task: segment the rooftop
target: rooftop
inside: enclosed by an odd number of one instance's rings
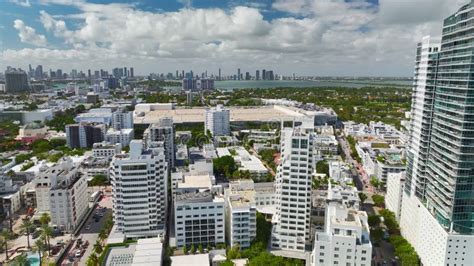
[[[194,255],[190,255],[174,256],[170,257],[171,261],[172,266],[187,266],[191,265],[196,266],[208,266],[210,265],[209,254],[196,254]]]
[[[291,121],[296,117],[300,117],[304,115],[293,110],[289,109],[285,106],[259,106],[257,107],[227,107],[230,111],[230,121],[235,122],[256,121],[254,122],[275,121],[283,120],[287,121]],[[141,112],[134,112],[134,124],[147,124],[158,123],[161,117],[172,117],[174,123],[185,123],[204,122],[206,108],[202,107],[198,107],[194,108],[186,108],[166,109]]]

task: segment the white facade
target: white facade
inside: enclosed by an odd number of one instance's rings
[[[275,187],[274,182],[262,182],[260,183],[255,183],[254,186],[254,190],[256,191],[255,196],[255,200],[258,212],[266,214],[274,214],[276,209],[276,205],[275,198],[276,198],[275,191]]]
[[[175,147],[174,143],[175,139],[175,133],[173,123],[173,119],[169,117],[164,117],[159,119],[158,123],[150,124],[149,128],[145,131],[144,135],[144,139],[148,142],[152,141],[159,141],[164,143],[165,151],[165,155],[170,169],[174,168],[175,164]]]
[[[133,112],[129,111],[128,112],[124,110],[120,109],[112,113],[111,123],[111,127],[116,130],[133,128]]]
[[[254,185],[252,180],[240,180],[229,183],[229,188],[225,190],[226,212],[226,231],[227,241],[230,246],[233,247],[238,244],[240,248],[245,248],[250,247],[251,241],[256,237],[256,210]]]
[[[205,135],[209,129],[210,133],[211,131],[212,136],[225,136],[230,135],[230,113],[229,109],[224,108],[221,104],[215,107],[216,108],[207,109],[205,113]]]
[[[133,140],[134,134],[134,129],[132,128],[117,130],[110,128],[107,132],[105,136],[106,141],[111,143],[114,144],[118,143],[122,146],[120,147],[125,147],[129,145],[131,140]]]
[[[387,192],[385,196],[385,204],[386,208],[394,213],[398,221],[400,221],[401,212],[404,186],[405,182],[405,172],[399,173],[392,173],[388,174],[387,183]]]
[[[120,154],[121,150],[121,146],[119,142],[114,144],[107,142],[100,142],[102,143],[97,143],[93,144],[92,151],[94,159],[95,158],[103,158],[110,159],[117,154]]]
[[[218,244],[225,243],[225,206],[224,199],[215,195],[209,191],[199,192],[187,192],[176,195],[174,199],[174,211],[175,227],[176,247],[182,247],[185,245],[189,248],[192,244],[196,248],[201,244],[205,249],[208,244],[215,247]]]
[[[347,207],[337,202],[329,202],[326,208],[325,221],[325,232],[316,232],[314,247],[311,256],[311,266],[322,265],[346,265],[371,266],[372,248],[370,240],[370,232],[367,220],[368,218],[365,212],[347,208]]]
[[[85,177],[80,174],[76,165],[71,160],[67,159],[50,167],[42,169],[39,175],[34,181],[36,194],[37,210],[40,213],[46,212],[51,214],[51,224],[62,230],[69,231],[73,231],[81,222],[88,210],[88,204],[87,181]]]
[[[143,148],[143,142],[140,140],[133,140],[130,144],[130,150],[129,154],[116,155],[111,164],[111,171],[110,175],[113,188],[113,208],[114,222],[118,231],[122,233],[128,238],[155,237],[165,232],[166,224],[167,200],[168,187],[167,182],[167,164],[165,159],[164,150],[161,143],[155,143],[145,151]]]
[[[314,135],[314,127],[306,127],[302,126],[294,128],[284,128],[281,132],[281,162],[277,169],[277,173],[275,182],[276,192],[276,212],[272,219],[273,224],[271,241],[272,249],[291,251],[300,253],[305,251],[311,240],[310,231],[311,191],[312,174],[315,168],[315,163],[314,156],[312,156]]]
[[[418,198],[414,195],[409,195],[403,192],[403,201],[400,225],[402,235],[406,238],[415,249],[423,265],[474,265],[474,235],[466,235],[447,232],[438,222]]]

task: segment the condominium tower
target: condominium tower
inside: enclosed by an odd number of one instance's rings
[[[213,136],[225,136],[230,135],[230,110],[225,108],[221,105],[216,106],[216,107],[206,110],[205,115],[205,133],[207,134],[208,130]]]
[[[116,155],[112,161],[110,174],[113,188],[113,211],[114,221],[117,231],[125,235],[126,238],[156,237],[164,233],[166,228],[167,196],[168,187],[167,182],[167,164],[165,158],[163,144],[160,142],[153,142],[146,150],[143,146],[142,140],[133,140],[130,144],[130,150],[129,154],[124,154]]]
[[[298,127],[281,129],[281,162],[277,169],[275,184],[276,190],[276,212],[272,219],[273,224],[271,241],[273,249],[278,249],[299,252],[303,252],[307,249],[306,246],[310,244],[310,227],[311,185],[312,175],[315,168],[315,162],[313,154],[314,142],[314,126],[304,124]]]
[[[415,74],[415,81],[408,151],[408,168],[400,222],[402,234],[412,243],[419,255],[422,263],[428,265],[474,265],[474,115],[474,63],[474,22],[474,1],[472,1],[444,20],[441,44],[438,51],[438,45],[426,38],[418,46]]]
[[[164,143],[165,153],[166,159],[168,163],[169,169],[173,168],[175,164],[175,148],[174,141],[175,135],[173,123],[173,119],[169,117],[164,117],[159,119],[158,123],[151,124],[144,134],[144,138],[146,143],[159,141]]]

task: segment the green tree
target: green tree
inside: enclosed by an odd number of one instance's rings
[[[31,248],[30,241],[30,237],[31,233],[33,233],[36,227],[29,219],[24,219],[26,220],[23,220],[21,225],[20,226],[20,230],[22,234],[26,234],[27,238],[27,244],[28,248]]]
[[[379,188],[380,184],[380,182],[378,178],[374,176],[371,176],[370,181],[370,183],[373,187],[378,188]]]
[[[183,254],[187,254],[188,253],[188,249],[186,245],[184,245],[183,248]]]
[[[368,223],[370,227],[370,228],[374,228],[378,226],[379,225],[381,220],[380,221],[380,216],[376,215],[369,215],[368,218]]]
[[[8,262],[9,258],[8,247],[11,239],[12,237],[12,232],[7,229],[3,229],[0,234],[0,246],[3,246],[5,250],[6,259]]]
[[[49,214],[47,213],[42,213],[42,214],[39,219],[39,220],[41,224],[42,225],[46,225],[50,223],[51,222],[51,218]]]
[[[190,253],[193,254],[195,254],[196,250],[194,244],[192,244],[190,249]]]
[[[108,180],[107,176],[102,174],[98,174],[97,176],[96,174],[90,182],[89,185],[92,186],[100,186],[98,187],[106,186],[108,184]]]
[[[316,169],[317,173],[327,174],[325,175],[328,176],[329,176],[329,166],[327,161],[325,160],[321,160],[323,161],[318,161],[316,165]]]
[[[29,266],[30,264],[28,260],[27,255],[26,253],[22,253],[22,254],[18,256],[13,260],[11,265],[18,266]]]
[[[99,259],[96,253],[92,253],[87,260],[86,263],[87,266],[95,266],[99,265]]]
[[[227,177],[231,177],[233,172],[237,170],[237,167],[235,162],[232,156],[228,155],[227,156],[223,156],[215,159],[213,161],[214,172],[219,175],[222,175]]]
[[[94,249],[95,253],[100,254],[102,253],[103,249],[102,245],[98,239],[94,245]]]
[[[202,253],[203,255],[204,251],[202,244],[199,244],[198,246],[198,250],[201,255]]]
[[[38,252],[39,258],[39,265],[42,265],[42,260],[45,250],[46,252],[46,247],[44,243],[43,239],[39,238],[41,239],[39,239],[35,241],[35,245],[33,249],[34,251]]]
[[[236,243],[233,247],[229,247],[227,251],[227,259],[231,260],[236,259],[238,259],[242,257],[242,255],[240,251],[240,246],[237,244]]]
[[[385,198],[383,195],[374,194],[373,196],[372,194],[372,199],[375,205],[379,207],[383,207],[384,206],[384,202]]]
[[[45,246],[47,247],[48,254],[50,255],[50,248],[51,250],[50,240],[53,236],[53,229],[49,226],[47,224],[43,224],[41,227],[41,236],[43,237]]]
[[[364,203],[367,199],[368,197],[365,193],[361,192],[359,192],[358,195],[360,200],[363,205]]]

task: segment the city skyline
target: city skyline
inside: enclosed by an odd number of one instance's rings
[[[217,73],[220,67],[223,73],[235,73],[235,69],[245,66],[253,72],[257,69],[273,68],[277,74],[290,75],[369,76],[411,76],[413,69],[411,62],[417,42],[424,35],[440,36],[439,26],[444,18],[466,1],[424,0],[425,4],[382,0],[352,1],[288,1],[284,0],[251,2],[243,1],[183,1],[160,3],[145,1],[133,4],[126,4],[121,1],[103,1],[99,4],[82,1],[37,0],[12,0],[1,3],[0,33],[1,37],[0,69],[8,66],[25,68],[29,64],[54,65],[55,68],[75,69],[111,68],[115,65],[135,65],[137,75],[146,75],[152,72],[172,72],[176,69],[193,69],[198,73],[204,72]]]

